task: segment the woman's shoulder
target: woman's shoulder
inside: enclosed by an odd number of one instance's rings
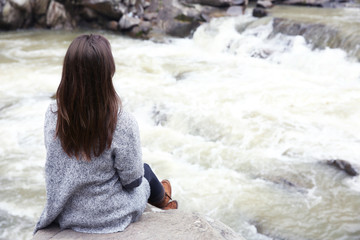
[[[119,121],[117,122],[124,123],[128,123],[135,122],[136,124],[136,120],[135,118],[131,112],[125,108],[121,108],[118,113],[118,119]]]
[[[47,114],[52,113],[56,113],[58,108],[57,109],[57,104],[55,100],[52,100],[48,106],[46,113]]]
[[[135,118],[132,113],[128,110],[124,108],[121,108],[121,110],[119,110],[118,114],[117,129],[126,130],[131,130],[138,129],[138,124]]]
[[[51,103],[49,104],[45,114],[45,119],[49,119],[56,118],[57,116],[57,105],[56,101],[52,100],[54,101],[49,102]]]

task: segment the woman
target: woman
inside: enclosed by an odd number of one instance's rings
[[[136,120],[128,112],[121,108],[121,102],[113,86],[112,80],[115,70],[115,65],[108,40],[100,35],[83,35],[76,38],[69,47],[64,59],[61,81],[56,94],[56,103],[51,103],[46,113],[44,131],[45,145],[47,152],[45,171],[47,198],[46,206],[34,231],[44,228],[53,223],[58,224],[62,229],[70,228],[76,231],[90,233],[109,233],[123,231],[130,223],[138,220],[145,208],[147,202],[162,209],[175,209],[179,206],[176,201],[171,201],[171,187],[169,181],[164,180],[160,183],[148,165],[143,163],[142,159],[139,132]]]

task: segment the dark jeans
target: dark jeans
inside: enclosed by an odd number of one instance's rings
[[[147,180],[149,182],[150,188],[150,196],[148,200],[149,203],[155,203],[160,202],[164,197],[164,193],[165,195],[164,189],[161,183],[156,176],[148,164],[144,163],[144,176]]]

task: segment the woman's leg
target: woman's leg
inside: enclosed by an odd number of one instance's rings
[[[165,194],[163,185],[161,183],[153,172],[149,165],[145,163],[144,164],[144,176],[147,180],[149,182],[150,188],[150,196],[148,200],[149,203],[155,203],[159,202],[163,199]]]
[[[165,210],[172,209],[176,209],[178,208],[178,204],[176,200],[170,202],[171,198],[171,185],[169,181],[167,180],[159,181],[156,176],[153,172],[148,164],[144,163],[144,176],[147,180],[149,182],[150,188],[150,196],[148,200],[148,204],[149,203],[152,205]]]

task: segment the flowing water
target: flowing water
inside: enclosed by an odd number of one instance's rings
[[[328,240],[333,239],[360,239],[360,176],[352,177],[323,162],[330,159],[345,159],[360,170],[360,62],[349,53],[337,48],[314,48],[303,36],[288,36],[274,33],[272,18],[257,20],[248,16],[216,19],[199,27],[191,39],[167,39],[161,43],[131,39],[107,32],[100,32],[110,40],[116,62],[117,72],[114,77],[114,84],[126,107],[136,116],[140,126],[144,161],[149,163],[160,178],[168,178],[173,182],[174,195],[183,210],[200,212],[225,223],[248,239]],[[28,239],[45,203],[45,190],[43,172],[45,153],[42,130],[45,111],[59,83],[63,58],[70,41],[81,32],[19,31],[0,33],[0,239]],[[359,20],[360,12],[353,9],[341,9],[340,20],[350,18]],[[272,15],[281,17],[285,10],[274,8]],[[359,28],[359,22],[352,21],[355,28]]]

